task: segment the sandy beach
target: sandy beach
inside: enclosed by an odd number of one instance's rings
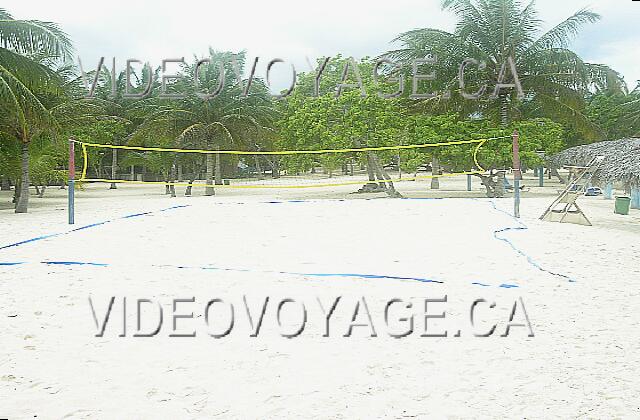
[[[280,2],[171,4],[117,0],[98,6],[69,2],[6,0],[0,10],[0,419],[239,419],[640,419],[640,55],[636,55],[640,2],[569,0],[406,0],[390,2]]]
[[[407,200],[348,195],[353,188],[299,191],[219,191],[215,197],[166,197],[158,187],[124,186],[113,192],[101,183],[78,192],[77,223],[73,232],[66,222],[65,191],[51,189],[42,201],[34,198],[30,215],[14,215],[8,207],[8,195],[2,195],[0,255],[0,316],[3,335],[0,387],[3,415],[13,418],[383,418],[635,418],[640,416],[639,339],[634,303],[638,301],[640,213],[636,210],[626,217],[612,214],[613,201],[586,197],[579,202],[593,223],[592,227],[541,222],[537,219],[550,201],[554,188],[534,189],[523,195],[521,222],[511,218],[512,199],[484,199],[479,184],[460,198],[437,199],[421,182],[404,188]],[[157,323],[157,302],[163,308],[164,322],[155,337],[136,337],[136,299],[149,299],[141,331],[150,332]],[[194,317],[178,320],[178,331],[196,337],[171,337],[175,299],[186,299],[177,311]],[[524,323],[523,307],[532,327],[514,327],[503,337],[514,303],[517,322]],[[347,338],[355,307],[364,299],[371,317],[370,323],[359,307],[358,324]],[[471,304],[480,298],[497,305],[478,308],[474,328],[468,323]],[[429,314],[446,313],[446,319],[425,319],[424,299],[438,300],[446,297],[447,303],[429,303]],[[114,306],[102,338],[96,333],[112,297]],[[327,338],[325,311],[339,297]],[[385,305],[394,298],[414,306],[396,305],[385,322]],[[228,336],[214,338],[226,329],[232,304],[236,320]],[[402,339],[392,337],[408,330],[406,318],[413,315],[413,332]],[[224,301],[215,307],[204,322],[206,305],[212,298]],[[259,335],[254,338],[256,316],[266,307]],[[284,337],[300,329],[303,304],[306,311],[304,330],[295,338]],[[490,337],[475,337],[476,331],[487,332],[493,324],[497,329]],[[288,299],[296,302],[286,304],[278,321],[278,303]],[[448,337],[421,337],[428,330]],[[45,239],[5,246],[48,235]]]

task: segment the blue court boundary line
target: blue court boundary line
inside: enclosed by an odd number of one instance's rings
[[[575,283],[578,281],[567,275],[546,269],[529,255],[515,245],[512,241],[507,238],[500,236],[500,234],[515,231],[526,231],[530,228],[522,221],[506,211],[498,208],[494,200],[486,200],[486,202],[490,203],[493,209],[506,215],[519,225],[518,226],[501,228],[501,229],[494,230],[493,234],[494,238],[507,244],[518,254],[526,259],[529,264],[540,271],[556,277],[562,278],[571,283]],[[473,199],[479,201],[483,200]]]
[[[41,236],[6,245],[0,246],[0,250],[20,246],[25,244],[56,237],[72,234],[72,233],[118,221],[121,220],[134,218],[177,209],[189,207],[191,205],[178,205],[159,210],[132,214],[113,219],[86,225],[63,232],[55,233]]]
[[[515,227],[509,227],[498,229],[493,231],[493,237],[496,239],[509,245],[509,247],[519,255],[525,258],[529,264],[540,271],[556,277],[563,278],[572,284],[578,281],[567,275],[549,270],[543,267],[529,255],[515,245],[512,241],[507,238],[499,236],[502,233],[513,231],[526,231],[530,229],[525,223],[508,212],[498,208],[494,200],[487,199],[469,198],[460,197],[459,200],[470,200],[490,203],[493,209],[506,215],[519,225]],[[285,200],[283,201],[272,201],[267,203],[279,204],[286,203],[313,202],[318,200]],[[440,197],[427,197],[423,198],[400,198],[403,200],[443,200],[446,198]],[[362,200],[376,200],[381,198],[367,198]],[[486,286],[481,283],[472,283],[481,286]],[[348,201],[343,199],[333,200],[336,201]],[[349,201],[355,201],[355,199]]]
[[[502,233],[513,231],[528,231],[529,227],[513,215],[497,207],[496,201],[488,199],[468,198],[461,197],[460,200],[470,200],[490,203],[493,209],[506,215],[519,225],[515,227],[509,227],[498,229],[493,231],[494,238],[509,245],[509,247],[519,255],[525,258],[529,264],[538,270],[553,276],[563,278],[572,284],[578,281],[567,275],[549,270],[543,267],[529,255],[519,248],[509,239],[499,236]],[[316,202],[320,200],[284,200],[280,201],[271,201],[265,202],[271,204],[297,203],[312,202]],[[423,201],[432,200],[443,200],[446,198],[440,197],[408,198],[403,197],[401,200],[419,200]],[[511,288],[519,286],[515,285],[504,284],[499,287]],[[471,284],[485,287],[489,287],[488,285],[476,282]],[[365,201],[381,199],[382,198],[366,198],[361,200]],[[333,201],[354,201],[358,199],[349,200],[343,199],[332,200]]]
[[[498,235],[511,231],[525,231],[529,229],[523,222],[507,212],[499,208],[493,200],[486,200],[470,198],[470,200],[490,203],[493,209],[508,216],[520,226],[508,227],[492,231],[494,238],[508,244],[511,249],[526,259],[529,264],[539,270],[548,274],[565,279],[570,282],[577,282],[572,278],[564,274],[545,269],[530,256],[520,249],[510,240]],[[144,216],[176,209],[191,207],[191,205],[178,205],[155,211],[136,213],[109,220],[82,226],[68,231],[51,234],[29,239],[0,247],[0,250],[18,246],[37,241],[60,236],[122,220]],[[276,272],[280,274],[298,275],[316,277],[355,277],[359,278],[409,280],[431,283],[441,283],[445,282],[424,278],[401,277],[371,274],[339,273],[304,273]],[[49,262],[45,261],[41,264],[58,265],[84,265],[109,266],[101,263],[88,263],[72,261],[57,261]],[[304,203],[323,201],[328,200],[271,200],[273,201],[257,202],[259,204],[271,204]],[[442,200],[446,198],[434,197],[425,198],[402,198],[402,200]],[[24,262],[8,262],[0,264],[2,266],[20,265]],[[511,284],[501,284],[501,288],[514,288],[519,286]],[[329,201],[345,202],[359,199],[337,199]],[[491,286],[483,283],[474,282],[473,285],[485,287]],[[230,271],[251,271],[238,269],[219,269]],[[222,203],[215,204],[246,204],[246,202]],[[380,198],[367,198],[359,200],[365,201],[376,200]],[[202,267],[202,269],[216,269],[218,268]],[[179,266],[176,268],[189,268]]]
[[[202,270],[220,271],[229,272],[238,272],[268,274],[277,274],[293,276],[327,278],[333,277],[346,278],[353,278],[371,280],[388,280],[411,281],[423,283],[442,284],[446,281],[429,278],[401,276],[354,273],[311,273],[282,271],[245,269],[237,268],[225,268],[209,266],[152,265],[149,267],[160,268]],[[74,261],[54,261],[26,262],[0,262],[0,267],[5,266],[20,266],[30,264],[41,264],[51,266],[81,266],[104,267],[110,267],[113,265],[105,263]],[[520,288],[515,284],[504,283],[496,287],[505,289]],[[486,287],[492,287],[492,285],[472,281],[471,285]]]
[[[118,221],[152,214],[177,209],[191,207],[191,205],[178,205],[155,211],[144,212],[127,215],[117,218],[86,225],[63,232],[44,235],[10,244],[2,246],[0,246],[0,250],[18,246],[46,239],[67,235],[79,231],[100,226]],[[285,200],[259,201],[255,203],[262,204],[275,204],[298,203],[310,203],[324,201],[342,202],[359,200],[368,201],[377,200],[382,198],[366,198],[362,199],[345,199],[301,200]],[[241,205],[248,204],[248,202],[216,202],[215,205]],[[405,200],[441,200],[444,198],[402,198]]]

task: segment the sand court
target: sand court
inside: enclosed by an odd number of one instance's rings
[[[637,297],[637,270],[613,272],[599,261],[630,262],[637,253],[637,232],[619,226],[604,200],[588,200],[584,206],[598,224],[591,228],[543,223],[536,219],[549,199],[525,198],[522,225],[509,216],[511,200],[464,199],[424,200],[319,200],[313,196],[303,201],[257,196],[166,198],[154,194],[142,202],[126,187],[106,198],[108,191],[90,187],[81,199],[78,223],[72,232],[65,224],[12,225],[1,246],[51,234],[60,234],[0,250],[1,262],[0,271],[3,337],[1,395],[10,417],[44,416],[82,418],[110,415],[130,417],[139,413],[190,418],[323,415],[417,417],[440,415],[509,417],[586,414],[632,416],[637,412],[637,334],[632,307]],[[503,337],[514,304],[521,298],[535,336],[525,327],[513,327],[508,337]],[[142,306],[142,332],[151,332],[157,324],[156,304],[163,309],[164,323],[155,337],[135,337],[138,298],[153,302]],[[97,337],[89,296],[102,323],[111,298],[115,301],[102,337]],[[173,315],[193,313],[193,318],[178,318],[177,332],[195,332],[195,337],[171,338]],[[428,318],[428,333],[448,333],[447,337],[425,337],[425,316],[447,312],[444,319]],[[47,209],[32,214],[33,218],[65,217],[63,212]],[[487,301],[476,308],[476,326],[469,325],[470,305],[479,298]],[[231,332],[220,339],[213,336],[227,330],[231,305],[236,319]],[[300,327],[302,306],[307,311],[303,332],[294,338],[285,338]],[[339,296],[337,303],[326,334],[326,312]],[[209,323],[204,319],[206,303],[219,298],[209,315]],[[495,334],[485,338],[475,337],[495,325]],[[259,335],[251,336],[264,306]],[[574,281],[542,271],[536,266],[571,277]],[[524,313],[518,305],[515,322],[524,322]],[[393,336],[407,331],[412,320],[413,332],[400,339]],[[287,298],[296,301],[286,303],[278,318],[278,305]],[[438,300],[447,299],[424,308],[424,299]],[[401,299],[386,314],[385,309],[392,299]],[[174,300],[193,298],[194,302],[179,303],[176,311]],[[387,395],[383,405],[376,396]]]

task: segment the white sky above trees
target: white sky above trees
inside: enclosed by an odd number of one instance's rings
[[[452,30],[455,21],[451,14],[440,9],[440,0],[353,1],[335,0],[309,1],[291,0],[246,2],[242,1],[223,2],[194,0],[181,2],[112,0],[103,2],[35,0],[4,0],[1,6],[20,19],[37,19],[58,22],[71,37],[86,69],[94,69],[100,56],[105,56],[107,64],[115,55],[118,69],[124,69],[126,59],[135,58],[150,62],[155,67],[160,65],[162,58],[185,57],[188,61],[194,54],[204,55],[210,45],[217,50],[248,50],[249,61],[258,55],[263,65],[258,71],[258,76],[263,76],[265,63],[274,58],[280,58],[294,62],[298,71],[309,71],[305,56],[314,62],[317,57],[340,54],[357,58],[376,55],[392,48],[390,41],[400,33],[414,28],[429,27]],[[634,88],[640,77],[640,2],[626,0],[537,0],[538,9],[547,29],[560,22],[579,9],[590,8],[604,16],[599,23],[587,27],[572,46],[586,61],[608,64],[623,74],[630,88]],[[284,65],[273,68],[272,78],[287,86],[290,72]]]

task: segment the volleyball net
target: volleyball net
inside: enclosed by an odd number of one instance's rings
[[[191,188],[254,189],[277,189],[322,188],[362,185],[364,190],[384,189],[393,184],[484,173],[481,163],[482,148],[488,142],[511,137],[505,136],[490,138],[459,140],[418,144],[332,149],[302,150],[210,150],[101,144],[72,140],[81,160],[77,182],[131,184],[160,184],[172,187],[187,187],[190,195]]]

